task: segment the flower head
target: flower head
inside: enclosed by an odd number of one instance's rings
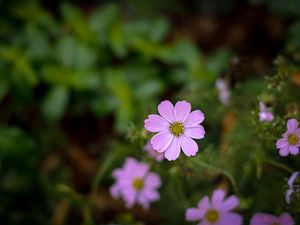
[[[222,104],[226,106],[229,105],[230,101],[230,97],[231,93],[228,86],[227,82],[222,78],[218,78],[220,79],[217,79],[216,83],[216,87],[219,93],[219,99]]]
[[[298,126],[299,122],[295,119],[289,119],[287,122],[287,130],[282,136],[282,138],[278,139],[276,143],[276,146],[279,150],[280,148],[279,154],[282,156],[287,156],[290,152],[293,156],[294,155],[298,154],[300,145],[300,129]]]
[[[291,176],[288,181],[288,189],[286,193],[285,199],[286,199],[287,204],[290,204],[291,202],[293,193],[298,192],[300,192],[300,183],[298,183],[296,182],[300,174],[300,172],[298,171],[296,172],[294,172]]]
[[[164,153],[165,158],[169,160],[174,160],[178,158],[182,149],[185,155],[190,156],[194,156],[198,151],[198,146],[192,138],[196,139],[200,139],[204,138],[205,132],[203,126],[200,125],[204,119],[204,114],[200,110],[196,110],[191,112],[191,104],[186,101],[178,101],[175,106],[169,101],[164,101],[159,104],[158,109],[159,115],[150,114],[144,122],[145,129],[151,132],[159,132],[151,138],[151,142],[152,148],[160,153]]]
[[[114,169],[113,176],[116,180],[115,184],[111,187],[110,191],[112,196],[116,198],[121,197],[126,203],[126,208],[130,208],[136,203],[142,205],[145,209],[149,208],[149,203],[153,202],[158,200],[160,196],[157,190],[160,187],[161,183],[160,177],[155,173],[149,171],[149,166],[145,163],[139,162],[134,159],[129,157],[126,160],[122,168]]]
[[[215,190],[212,196],[212,198],[210,201],[208,196],[203,197],[198,204],[196,208],[188,208],[185,213],[186,221],[201,221],[201,225],[228,225],[241,225],[243,220],[242,216],[238,214],[231,211],[237,207],[239,203],[239,199],[234,195],[231,196],[225,199],[225,192],[220,189]]]
[[[289,213],[283,213],[278,217],[275,216],[270,214],[262,213],[257,213],[253,215],[250,222],[250,225],[293,225],[295,224],[293,219],[290,215]]]
[[[264,122],[269,122],[273,120],[274,120],[274,115],[272,111],[266,107],[265,103],[261,102],[259,102],[259,114],[258,112],[259,117],[259,121]]]
[[[144,147],[144,149],[148,152],[149,156],[153,158],[157,161],[161,161],[165,158],[163,153],[161,153],[153,149],[153,148],[150,141],[148,141]]]

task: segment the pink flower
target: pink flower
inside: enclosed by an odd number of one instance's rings
[[[231,93],[228,86],[227,82],[222,78],[218,78],[220,79],[217,79],[216,83],[216,87],[219,93],[219,99],[222,104],[226,106],[229,105],[230,101],[230,97]]]
[[[182,149],[185,155],[190,156],[194,156],[198,151],[198,146],[192,138],[196,139],[200,139],[204,138],[205,132],[203,126],[200,125],[204,119],[204,114],[200,110],[196,110],[191,112],[191,104],[186,101],[178,101],[175,106],[169,101],[164,101],[159,104],[158,109],[159,115],[150,114],[144,122],[145,129],[151,132],[158,132],[158,134],[154,135],[151,140],[152,147],[160,153],[164,152],[165,158],[169,160],[174,160],[178,158]]]
[[[231,211],[237,207],[239,203],[239,199],[234,195],[231,196],[225,199],[225,193],[222,189],[214,190],[211,201],[210,201],[208,196],[203,197],[199,203],[198,202],[197,208],[187,208],[185,215],[187,221],[202,221],[197,225],[241,225],[243,220],[242,216],[238,214]]]
[[[256,213],[256,215],[255,213],[251,219],[250,224],[251,225],[293,225],[295,224],[293,219],[292,218],[289,213],[283,213],[278,217],[274,216],[270,214],[262,213]]]
[[[295,119],[289,119],[287,122],[287,130],[282,136],[282,138],[278,139],[276,143],[276,146],[279,150],[280,148],[279,154],[282,156],[287,156],[290,152],[293,156],[294,155],[298,154],[300,145],[300,128],[298,128],[298,121]]]
[[[156,201],[160,198],[159,194],[157,190],[161,185],[161,181],[159,176],[155,173],[149,171],[149,166],[145,163],[139,162],[132,158],[128,157],[125,162],[122,168],[114,169],[113,176],[116,180],[115,184],[110,188],[111,195],[115,198],[122,197],[126,204],[126,208],[130,208],[136,203],[142,205],[144,209],[149,209],[149,203]]]
[[[286,199],[287,204],[290,204],[292,199],[292,196],[294,192],[300,192],[300,185],[298,181],[298,183],[296,182],[298,177],[299,177],[300,174],[298,170],[297,172],[294,172],[291,176],[288,181],[288,189],[286,193],[285,199]]]
[[[274,115],[272,111],[266,107],[266,106],[263,102],[259,102],[259,114],[258,112],[259,117],[259,121],[264,122],[269,122],[273,120],[274,120]]]
[[[161,161],[165,158],[163,153],[161,153],[153,149],[150,141],[148,141],[144,147],[144,149],[148,152],[149,156],[153,158],[157,161]]]

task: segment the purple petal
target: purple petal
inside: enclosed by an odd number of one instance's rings
[[[185,128],[184,134],[187,136],[188,136],[195,139],[202,139],[204,137],[205,133],[204,127],[200,125],[196,125],[198,126],[190,127]]]
[[[160,116],[156,115],[150,115],[147,117],[149,118],[144,121],[144,125],[145,129],[151,132],[156,132],[167,131],[170,125],[170,123]]]
[[[285,200],[287,204],[290,204],[291,202],[291,197],[294,191],[293,188],[289,188],[286,192],[285,196]]]
[[[210,204],[208,196],[206,196],[202,198],[200,202],[199,202],[197,206],[199,210],[199,214],[201,217],[202,218],[203,218],[207,211],[210,207]]]
[[[142,194],[138,195],[137,200],[137,201],[143,208],[147,210],[148,208],[149,210],[149,205],[150,207],[149,202],[150,202],[145,195],[140,195]]]
[[[179,141],[183,151],[186,156],[195,156],[198,151],[198,146],[194,140],[189,137],[185,135],[181,135],[180,137],[179,135]]]
[[[276,145],[277,148],[280,149],[288,145],[288,140],[285,138],[281,138],[277,140]]]
[[[142,192],[141,195],[145,197],[148,201],[153,202],[159,200],[160,196],[158,192],[154,189],[147,188],[147,189]]]
[[[164,132],[161,132],[157,134],[152,137],[151,142],[153,149],[158,150],[156,151],[162,152],[166,150],[169,146],[173,138],[173,135],[168,131]]]
[[[188,208],[185,213],[186,222],[187,221],[198,221],[202,219],[202,217],[200,213],[200,210],[197,208]]]
[[[266,105],[262,102],[260,100],[259,105],[259,111],[261,112],[265,112],[266,110]]]
[[[135,204],[136,200],[136,192],[132,189],[134,188],[126,188],[128,189],[124,189],[122,190],[123,194],[123,197],[125,201],[125,206],[128,210],[130,208]]]
[[[210,223],[205,220],[202,221],[196,225],[212,225]]]
[[[226,213],[222,213],[220,218],[220,222],[219,222],[214,225],[241,225],[243,221],[243,220],[242,216],[236,213],[232,213],[224,212]],[[256,225],[258,225],[257,223]]]
[[[176,121],[181,122],[183,122],[187,117],[190,114],[191,110],[191,104],[186,101],[178,101],[175,106],[175,117]]]
[[[225,191],[221,189],[218,189],[214,191],[212,197],[212,206],[215,208],[219,208],[221,205],[224,199],[225,195]]]
[[[283,213],[279,216],[278,220],[280,221],[280,224],[285,225],[294,225],[295,223],[293,219],[289,213]]]
[[[180,154],[180,148],[179,139],[176,137],[174,137],[171,143],[167,149],[166,148],[165,154],[165,158],[170,161],[174,160],[178,158]]]
[[[298,128],[298,124],[299,124],[297,120],[295,119],[289,119],[287,122],[287,127],[289,132],[295,132]]]
[[[233,195],[229,197],[222,203],[221,202],[221,206],[219,208],[220,210],[225,211],[229,211],[235,208],[239,205],[239,199],[234,195]]]
[[[160,177],[157,174],[150,172],[145,179],[145,185],[146,187],[157,188],[161,186],[161,181]]]
[[[292,155],[296,155],[300,152],[299,151],[298,147],[292,146],[290,146],[289,150]]]
[[[298,176],[299,175],[299,171],[295,172],[291,175],[291,176],[288,181],[288,184],[289,186],[293,186],[295,180]]]
[[[171,123],[175,121],[174,107],[172,103],[169,101],[168,100],[161,102],[158,106],[158,110],[161,116],[165,119]]]
[[[250,225],[267,225],[277,222],[277,217],[274,216],[270,214],[262,213],[255,213],[252,217],[250,223]]]
[[[205,118],[203,113],[199,110],[195,110],[191,112],[188,116],[184,122],[185,127],[192,127],[198,125],[203,122],[204,118]]]
[[[120,196],[119,187],[116,183],[115,185],[111,186],[110,191],[111,195],[115,198],[121,197]]]
[[[279,152],[280,155],[284,157],[286,157],[289,153],[289,146],[284,146],[286,147],[281,148]]]

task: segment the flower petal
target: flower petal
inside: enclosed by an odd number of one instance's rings
[[[198,204],[197,206],[199,210],[199,214],[201,217],[202,218],[203,218],[207,211],[210,207],[210,204],[208,196],[204,196]]]
[[[180,153],[180,146],[179,139],[176,137],[174,137],[170,145],[169,146],[165,151],[165,158],[170,161],[173,160],[177,159],[179,157]]]
[[[196,125],[198,126],[190,127],[185,128],[184,133],[185,135],[195,139],[200,139],[204,138],[205,132],[204,127],[200,125]]]
[[[287,225],[294,225],[295,223],[293,219],[290,214],[285,212],[286,213],[282,213],[279,217],[278,219],[280,222],[280,224]]]
[[[168,100],[161,102],[158,106],[158,110],[161,116],[165,119],[171,123],[175,121],[174,107],[172,103],[169,101]]]
[[[229,197],[222,203],[221,204],[221,205],[219,209],[223,211],[229,211],[235,208],[239,205],[239,199],[234,195],[233,195]]]
[[[202,219],[201,215],[198,208],[188,208],[185,213],[186,222],[187,221],[197,221]]]
[[[175,106],[175,117],[176,121],[181,122],[183,122],[187,117],[191,111],[191,104],[189,102],[185,101],[178,101]]]
[[[220,218],[220,222],[219,222],[215,225],[242,225],[243,219],[244,218],[240,215],[236,213],[232,213],[224,212],[226,213],[222,213]],[[260,224],[255,224],[258,225]]]
[[[184,122],[185,127],[192,127],[198,125],[203,122],[204,118],[205,118],[203,113],[199,110],[195,110],[193,111],[189,114]]]
[[[277,217],[274,216],[270,214],[264,213],[255,213],[252,217],[250,223],[250,225],[263,225],[267,224],[265,225],[271,224],[277,222]]]
[[[288,145],[288,140],[285,138],[281,138],[279,139],[278,139],[276,143],[276,147],[279,149],[284,147]]]
[[[291,175],[291,176],[288,181],[288,184],[290,187],[293,186],[295,180],[298,176],[299,175],[299,171],[295,172]]]
[[[290,119],[287,121],[287,125],[288,131],[293,132],[295,132],[298,128],[298,124],[299,124],[297,120],[295,119]]]
[[[186,156],[195,156],[198,151],[198,146],[194,140],[189,137],[185,135],[180,135],[182,136],[179,136],[180,145],[181,145],[183,151]]]
[[[291,154],[293,155],[297,155],[299,152],[299,148],[294,146],[290,146],[290,150],[289,148]]]
[[[159,176],[157,174],[150,172],[145,179],[145,185],[146,187],[157,188],[161,186],[161,180]]]
[[[225,191],[221,189],[218,189],[214,191],[212,197],[212,207],[217,208],[219,208],[221,205],[224,199],[225,195]]]
[[[281,148],[279,152],[280,155],[284,157],[286,157],[289,153],[289,146],[284,146],[286,147]]]
[[[151,132],[156,132],[167,131],[170,125],[170,123],[168,121],[161,117],[162,116],[152,114],[147,117],[149,118],[144,121],[144,125],[145,129]]]
[[[285,197],[286,203],[289,204],[291,203],[292,195],[294,191],[293,188],[289,188],[286,192]]]
[[[161,132],[157,134],[152,137],[151,142],[153,149],[157,150],[158,152],[162,152],[166,150],[169,146],[173,138],[173,135],[168,131],[164,132]]]

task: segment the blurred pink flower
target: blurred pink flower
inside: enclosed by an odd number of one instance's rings
[[[221,78],[217,79],[216,83],[216,87],[219,93],[219,99],[222,104],[226,106],[229,105],[230,101],[230,97],[231,93],[229,89],[228,85],[225,79]]]
[[[298,154],[300,145],[300,129],[298,126],[299,122],[295,119],[289,119],[287,122],[287,130],[282,136],[282,138],[278,139],[276,143],[276,146],[279,150],[280,148],[279,154],[282,156],[287,156],[290,152],[293,156],[294,155]]]
[[[174,160],[178,158],[182,149],[185,155],[190,156],[194,156],[198,151],[198,146],[192,138],[196,139],[200,139],[204,138],[205,132],[203,126],[199,125],[204,121],[204,114],[200,110],[196,110],[191,112],[191,104],[186,101],[178,101],[175,106],[169,101],[162,101],[158,107],[158,111],[160,115],[149,115],[147,119],[144,121],[144,125],[145,129],[151,132],[158,132],[158,134],[154,135],[151,140],[151,144],[154,149],[161,153],[165,152],[164,153],[165,158],[169,160]]]
[[[239,203],[239,199],[234,195],[231,196],[225,199],[225,193],[222,189],[214,190],[211,201],[210,201],[208,196],[203,197],[199,203],[198,202],[197,208],[188,208],[185,213],[186,221],[201,221],[198,225],[241,225],[243,220],[242,216],[238,214],[231,211],[237,207]]]
[[[278,217],[275,216],[270,214],[262,213],[256,213],[256,215],[255,213],[251,219],[250,224],[251,225],[293,225],[295,224],[293,219],[290,215],[289,213],[283,213]]]
[[[164,158],[164,153],[161,153],[153,149],[150,141],[148,141],[144,147],[144,149],[148,152],[149,156],[153,158],[157,161],[162,161],[165,157]]]
[[[259,121],[264,122],[269,122],[273,120],[274,120],[274,116],[273,112],[268,109],[265,104],[266,103],[260,102],[259,103],[259,114],[258,112],[259,117]]]
[[[286,193],[285,199],[286,199],[287,204],[290,204],[292,199],[292,196],[294,192],[299,192],[300,190],[300,186],[299,182],[297,185],[296,181],[299,175],[300,175],[299,171],[295,172],[291,175],[291,176],[288,181],[288,189]]]
[[[160,196],[157,190],[161,185],[161,181],[159,176],[155,173],[149,171],[149,166],[145,163],[139,162],[132,158],[128,157],[125,162],[122,168],[115,169],[112,174],[116,181],[114,185],[110,189],[111,195],[115,198],[122,197],[126,204],[126,208],[131,208],[135,203],[140,204],[143,208],[148,209],[149,207],[149,203],[159,200]]]

